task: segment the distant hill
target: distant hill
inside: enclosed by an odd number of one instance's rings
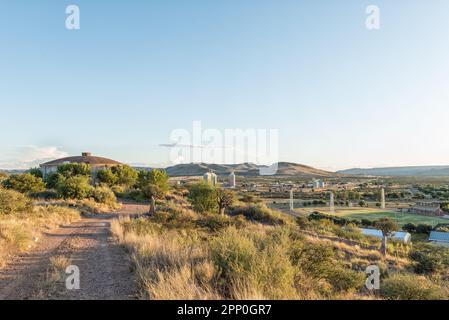
[[[9,174],[18,174],[26,172],[28,170],[16,169],[0,169],[0,172],[3,172]]]
[[[211,171],[212,171],[219,175],[226,175],[234,171],[236,175],[247,176],[259,176],[259,168],[268,168],[265,166],[259,166],[252,163],[233,164],[227,165],[199,163],[193,163],[189,164],[181,164],[169,167],[165,169],[170,176],[199,176]],[[280,162],[278,165],[277,176],[317,177],[326,177],[335,176],[335,173],[322,170],[300,164],[284,162]]]
[[[357,168],[345,170],[337,171],[337,173],[344,174],[358,175],[367,176],[424,176],[432,177],[439,176],[449,176],[449,166],[411,166],[407,167],[396,167],[374,168],[367,169]]]

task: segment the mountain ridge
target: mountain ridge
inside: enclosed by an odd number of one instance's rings
[[[226,175],[234,171],[236,175],[247,176],[260,176],[260,169],[267,168],[269,167],[252,163],[228,164],[219,164],[197,163],[190,163],[188,164],[179,164],[165,168],[165,170],[169,176],[199,176],[211,171],[219,175]],[[287,176],[310,177],[329,177],[338,175],[336,173],[315,168],[306,165],[289,162],[279,162],[277,171],[275,176]]]
[[[449,176],[449,165],[438,165],[434,166],[412,166],[390,167],[368,168],[354,168],[343,170],[336,171],[341,174],[346,174],[364,176],[430,176],[428,177],[437,176]]]

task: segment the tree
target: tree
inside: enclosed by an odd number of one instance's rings
[[[423,224],[418,224],[416,227],[416,232],[422,234],[430,234],[433,228],[431,225]]]
[[[47,176],[45,180],[46,186],[49,189],[56,189],[58,184],[64,181],[65,180],[64,176],[57,172],[53,172],[48,175]]]
[[[416,232],[417,226],[415,224],[411,223],[408,223],[402,226],[402,228],[403,230],[408,232],[411,233]]]
[[[28,172],[29,173],[33,175],[38,178],[43,178],[43,174],[41,170],[42,169],[36,168],[31,168],[33,169],[29,169]]]
[[[12,189],[25,194],[35,192],[40,192],[45,190],[45,184],[42,179],[35,176],[29,173],[22,174],[15,174],[10,176],[5,180],[3,182],[3,186],[8,189]]]
[[[120,185],[129,186],[133,186],[137,181],[138,177],[138,173],[136,170],[131,167],[127,165],[119,165],[111,169],[117,178],[117,179],[116,183]]]
[[[189,193],[188,198],[192,205],[194,210],[201,213],[216,211],[218,207],[215,188],[211,185],[204,182],[200,182],[192,185],[189,189]]]
[[[89,178],[85,176],[76,176],[70,177],[64,180],[57,185],[57,190],[60,196],[67,199],[84,199],[90,195],[93,188],[89,183]]]
[[[117,176],[113,173],[111,169],[101,169],[103,170],[98,170],[96,173],[96,178],[97,182],[105,184],[110,187],[116,184],[118,180]]]
[[[141,190],[146,197],[150,199],[150,209],[149,214],[153,215],[155,213],[156,207],[155,203],[157,199],[161,199],[165,196],[169,189],[168,180],[169,178],[166,172],[163,170],[154,169],[150,171],[140,171],[138,175],[137,187]]]
[[[367,205],[366,201],[362,200],[359,201],[359,206],[362,207],[368,206]]]
[[[215,191],[219,212],[219,214],[224,215],[225,209],[232,205],[233,204],[235,200],[235,196],[234,192],[228,189],[218,188],[217,187]]]
[[[398,230],[398,226],[397,226],[396,222],[395,222],[389,218],[382,218],[375,222],[375,227],[380,230],[382,231],[383,236],[381,250],[381,252],[385,257],[387,253],[387,240],[394,232],[394,231]]]
[[[62,165],[58,167],[58,173],[59,173],[66,178],[77,176],[87,176],[87,177],[91,175],[91,169],[89,165],[84,163],[68,163]]]

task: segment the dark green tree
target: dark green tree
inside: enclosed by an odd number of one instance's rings
[[[54,172],[47,175],[45,180],[46,186],[49,189],[56,189],[57,185],[65,180],[64,176],[61,174],[57,172]]]
[[[117,176],[115,175],[111,169],[101,169],[103,170],[98,170],[96,173],[96,182],[101,184],[105,184],[110,187],[116,184],[118,180]]]
[[[150,201],[150,209],[149,214],[152,215],[155,213],[156,207],[156,200],[161,199],[166,195],[169,189],[168,181],[169,177],[165,171],[161,170],[154,169],[150,171],[140,171],[138,175],[137,186]]]
[[[38,178],[43,178],[43,174],[40,168],[32,168],[28,170],[28,174],[29,173],[33,175]]]
[[[79,176],[73,176],[66,179],[61,182],[57,185],[57,190],[60,196],[66,199],[83,199],[89,197],[92,191],[93,187],[89,183],[89,178],[85,176],[77,175]]]
[[[122,185],[130,187],[136,184],[138,177],[138,172],[133,168],[127,165],[120,165],[118,166],[110,168],[117,178],[116,184],[121,185]]]
[[[189,189],[188,199],[192,204],[193,209],[198,212],[201,213],[217,211],[218,205],[215,188],[211,185],[204,182],[200,182],[192,185]]]
[[[59,173],[66,178],[77,176],[85,176],[89,177],[91,174],[91,169],[90,165],[83,163],[68,163],[62,165],[58,167],[58,173]]]
[[[29,173],[25,173],[23,174],[15,174],[10,176],[6,179],[2,183],[5,188],[10,189],[26,194],[34,192],[40,192],[45,190],[45,184],[42,179],[35,176]]]

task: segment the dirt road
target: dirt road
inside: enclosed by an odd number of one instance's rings
[[[63,226],[51,233],[46,234],[30,252],[21,254],[13,258],[4,269],[0,270],[0,300],[9,299],[109,299],[134,299],[136,292],[133,275],[125,253],[121,247],[116,244],[110,233],[110,224],[113,219],[120,216],[140,214],[148,210],[148,206],[126,204],[116,213],[84,216],[80,221],[67,226]],[[80,290],[67,290],[63,284],[59,284],[58,290],[49,290],[47,281],[51,257],[62,256],[70,259],[70,264],[79,267],[80,273]]]

